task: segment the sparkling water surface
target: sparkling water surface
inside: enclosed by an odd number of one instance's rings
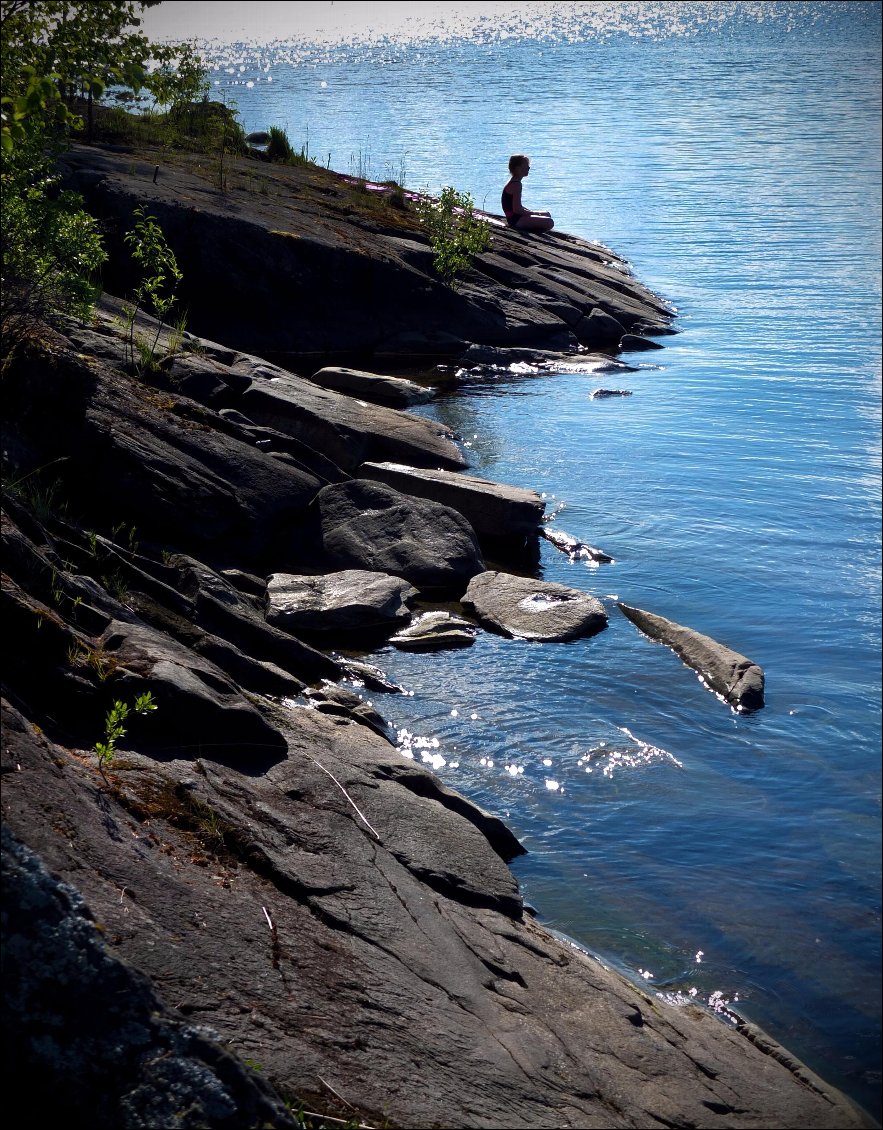
[[[525,203],[552,211],[559,229],[602,242],[629,260],[637,277],[676,308],[678,333],[659,351],[629,355],[633,374],[503,373],[482,380],[465,373],[454,389],[420,411],[447,423],[466,445],[473,473],[544,492],[556,526],[612,555],[614,564],[591,567],[542,543],[542,576],[593,593],[608,607],[609,626],[600,636],[567,644],[539,644],[481,634],[472,649],[426,655],[383,649],[373,658],[409,694],[370,697],[400,731],[402,753],[431,765],[446,782],[505,818],[529,851],[513,869],[540,918],[675,1003],[694,999],[758,1022],[820,1074],[878,1113],[880,1052],[880,5],[875,3],[803,4],[533,5],[534,20],[473,19],[469,26],[317,41],[290,27],[287,42],[213,43],[215,96],[236,102],[245,130],[285,127],[294,146],[334,169],[436,190],[451,183],[495,212],[510,152],[531,154]],[[712,636],[765,668],[766,707],[741,717],[720,702],[671,651],[642,637],[614,606],[619,598]],[[591,400],[598,384],[629,388],[631,397]]]

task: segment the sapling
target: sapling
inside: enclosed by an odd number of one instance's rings
[[[132,706],[121,700],[116,700],[106,716],[104,741],[96,742],[94,749],[97,755],[99,771],[106,781],[105,768],[110,766],[114,756],[116,744],[126,733],[125,723],[133,709],[136,714],[145,715],[158,708],[152,697],[152,693],[148,691],[138,696]]]
[[[446,285],[453,287],[456,274],[469,268],[475,255],[479,254],[490,246],[490,228],[487,222],[475,217],[472,197],[467,193],[461,193],[451,187],[444,187],[438,201],[425,197],[416,202],[415,207],[419,221],[426,231],[434,254],[434,268]]]
[[[176,300],[175,291],[182,275],[174,254],[155,218],[139,206],[134,212],[136,219],[135,227],[123,237],[130,246],[132,257],[142,266],[142,279],[133,294],[134,304],[124,306],[125,323],[129,361],[134,367],[136,347],[140,355],[139,373],[156,365],[156,347],[163,327]],[[138,309],[144,309],[153,314],[158,323],[152,343],[135,339],[134,327]]]

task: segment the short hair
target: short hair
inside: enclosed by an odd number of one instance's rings
[[[514,174],[517,167],[530,159],[527,156],[522,154],[515,154],[510,157],[508,164],[509,172]]]

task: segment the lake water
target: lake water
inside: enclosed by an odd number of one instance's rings
[[[246,131],[284,126],[293,144],[338,171],[403,180],[413,189],[454,185],[496,211],[510,152],[531,155],[526,205],[553,211],[559,229],[603,242],[628,259],[637,277],[676,307],[678,333],[659,351],[631,356],[639,371],[616,378],[632,397],[592,401],[598,379],[584,374],[502,374],[492,381],[463,377],[455,391],[425,409],[465,439],[475,474],[545,492],[557,526],[614,556],[615,564],[591,568],[543,544],[542,576],[598,595],[608,607],[610,627],[595,638],[566,645],[539,645],[482,634],[470,650],[419,656],[383,649],[375,661],[411,693],[374,700],[402,732],[402,751],[429,762],[445,781],[507,819],[530,853],[514,865],[527,899],[547,922],[674,1002],[694,999],[747,1016],[875,1113],[880,1109],[880,4],[559,4],[505,7],[424,39],[419,25],[390,36],[351,35],[318,45],[290,30],[290,43],[214,44],[216,94],[236,102]],[[704,632],[763,665],[767,706],[752,716],[736,716],[669,651],[644,639],[615,609],[613,596]]]

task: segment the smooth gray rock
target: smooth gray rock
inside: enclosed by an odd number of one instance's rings
[[[579,1127],[586,1130],[689,1125],[706,1130],[798,1126],[811,1130],[843,1130],[874,1125],[846,1100],[751,1025],[727,1026],[695,1005],[676,1008],[548,932],[523,912],[517,886],[504,861],[524,851],[509,830],[364,727],[313,709],[276,711],[289,754],[263,775],[236,770],[209,758],[162,763],[128,752],[112,793],[96,790],[97,774],[10,709],[4,708],[4,818],[61,880],[76,884],[118,957],[151,979],[160,998],[214,1030],[223,1046],[260,1065],[261,1077],[295,1099],[316,1093],[317,1075],[328,1081],[370,1123],[402,1126]],[[143,1033],[141,1002],[103,967],[86,1003],[54,1009],[63,991],[79,992],[80,977],[59,977],[42,962],[43,947],[61,941],[67,970],[80,960],[25,894],[4,900],[4,925],[16,902],[39,950],[4,941],[4,960],[20,959],[59,1050],[58,1086],[68,1107],[53,1124],[116,1130],[119,1122],[101,1123],[78,1088],[84,1077],[99,1080],[98,1100],[113,1094],[122,1074],[106,1069],[120,1042],[87,1044],[82,1068],[64,1069],[90,1034]],[[244,1109],[226,1130],[263,1125]],[[211,1124],[199,1106],[182,1130]],[[143,1115],[137,1127],[170,1125],[164,1106],[153,1123]],[[27,1006],[11,1013],[17,1024],[32,1013]],[[152,797],[148,820],[134,817]],[[18,1075],[10,1074],[7,1098],[14,1096]],[[21,982],[6,977],[9,992]]]
[[[463,606],[474,613],[482,624],[513,637],[548,642],[563,642],[595,634],[607,627],[607,615],[601,602],[587,594],[560,584],[488,570],[471,580],[462,601]]]
[[[342,367],[326,367],[319,370],[310,377],[311,382],[321,387],[338,391],[350,396],[361,397],[372,403],[394,407],[405,407],[412,404],[425,403],[433,398],[435,391],[409,380]]]
[[[417,590],[404,579],[379,572],[353,569],[317,576],[300,576],[283,573],[271,574],[267,586],[265,615],[268,622],[279,628],[296,633],[301,630],[315,632],[357,630],[398,625],[409,620],[412,614],[406,602],[417,596]]]
[[[498,483],[463,473],[418,468],[391,462],[376,463],[366,462],[359,469],[360,477],[382,482],[406,494],[435,501],[453,508],[464,516],[482,541],[506,540],[536,534],[545,509],[545,503],[535,491]]]
[[[697,671],[701,679],[718,695],[741,713],[759,710],[764,704],[764,673],[761,667],[746,657],[728,648],[707,636],[657,615],[619,602],[616,607],[646,635],[670,647],[690,667]]]
[[[425,613],[414,619],[412,623],[392,636],[388,642],[400,650],[427,651],[466,647],[470,646],[474,643],[476,636],[475,625],[469,621],[445,611],[435,611]]]
[[[330,566],[342,569],[358,568],[383,572],[405,578],[422,591],[460,595],[469,579],[484,569],[481,553],[473,529],[460,513],[438,503],[405,495],[382,483],[357,478],[347,483],[331,484],[319,492],[315,503],[324,558]]]

